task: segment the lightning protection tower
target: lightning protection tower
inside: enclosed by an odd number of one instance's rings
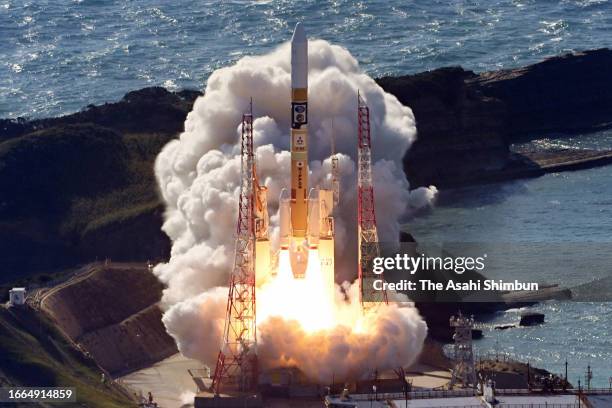
[[[380,250],[376,222],[374,195],[372,172],[370,118],[368,107],[358,92],[357,100],[358,104],[358,213],[358,276],[360,287],[360,299],[363,309],[366,310],[387,302],[387,295],[386,290],[376,291],[373,286],[374,281],[383,279],[383,275],[377,275],[372,272],[373,259],[380,256]]]
[[[240,391],[253,391],[257,385],[256,326],[255,260],[255,205],[257,190],[253,148],[253,117],[252,111],[243,115],[241,141],[241,181],[234,266],[230,278],[226,317],[221,348],[218,357],[212,383],[212,391],[218,394],[223,390]]]

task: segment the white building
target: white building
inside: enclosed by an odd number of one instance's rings
[[[17,306],[25,304],[26,294],[26,289],[22,287],[18,287],[20,288],[14,288],[9,291],[9,306]]]

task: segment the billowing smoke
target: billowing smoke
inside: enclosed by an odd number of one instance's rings
[[[290,77],[290,50],[288,42],[267,55],[243,58],[234,65],[217,70],[210,76],[204,95],[197,99],[185,123],[185,130],[178,139],[167,144],[157,158],[155,172],[167,209],[163,229],[173,242],[170,261],[156,266],[153,271],[167,287],[163,294],[164,323],[183,354],[213,366],[220,344],[224,318],[228,277],[233,265],[236,220],[240,185],[239,128],[242,113],[249,109],[249,101],[253,97],[254,131],[258,175],[261,183],[268,187],[273,243],[278,241],[278,200],[281,190],[289,185],[290,167],[289,141]],[[435,187],[410,190],[402,169],[402,157],[415,138],[415,124],[412,111],[378,86],[375,81],[360,70],[356,61],[346,49],[317,40],[309,42],[309,123],[310,185],[329,188],[331,163],[329,158],[333,133],[339,157],[341,180],[341,203],[336,212],[336,282],[354,281],[357,269],[356,190],[357,123],[356,110],[358,89],[370,108],[373,145],[375,195],[380,241],[398,241],[400,218],[420,207],[431,205],[436,194]],[[397,303],[381,309],[375,317],[360,314],[356,285],[337,286],[334,310],[337,320],[334,327],[312,333],[304,331],[300,324],[280,315],[258,320],[259,358],[263,366],[296,365],[313,378],[330,381],[323,367],[334,367],[336,379],[361,377],[372,367],[383,369],[411,364],[419,353],[426,333],[426,325],[409,302]]]

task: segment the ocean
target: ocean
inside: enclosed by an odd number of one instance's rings
[[[191,88],[202,89],[211,72],[248,54],[258,54],[272,49],[289,38],[296,21],[303,21],[310,36],[321,38],[348,48],[366,72],[375,77],[413,73],[448,65],[460,65],[476,71],[515,67],[539,61],[545,57],[571,51],[612,46],[612,4],[606,0],[537,1],[533,0],[419,1],[382,0],[353,2],[344,0],[330,1],[163,1],[154,6],[147,0],[0,0],[0,117],[46,117],[78,111],[87,105],[117,100],[127,92],[147,86],[160,85],[170,89]]]
[[[488,255],[485,271],[487,278],[554,284],[571,288],[586,286],[587,290],[579,290],[578,302],[549,301],[524,309],[545,313],[545,325],[496,330],[497,325],[518,324],[522,310],[513,309],[479,317],[479,327],[483,330],[484,338],[474,342],[476,353],[482,355],[499,355],[530,362],[533,366],[545,368],[557,374],[564,374],[566,358],[570,382],[585,384],[585,373],[589,364],[594,372],[593,386],[608,387],[612,369],[612,302],[592,302],[597,293],[605,293],[609,300],[612,289],[612,165],[585,170],[547,174],[541,177],[442,191],[435,209],[428,214],[409,221],[403,228],[426,246],[454,248],[462,245],[477,253]],[[612,130],[589,134],[543,138],[517,147],[535,149],[557,148],[612,150]]]
[[[408,74],[456,64],[478,72],[526,65],[560,53],[612,46],[612,4],[607,0],[555,1],[417,1],[377,0],[368,2],[332,1],[238,1],[214,2],[166,1],[154,7],[147,1],[62,0],[44,1],[0,0],[0,118],[39,118],[75,112],[90,104],[116,101],[127,92],[147,86],[161,85],[171,90],[186,88],[203,89],[211,72],[246,55],[264,53],[289,39],[295,22],[304,21],[308,34],[347,47],[366,72],[375,77]],[[573,248],[606,248],[612,232],[612,166],[444,192],[436,210],[405,225],[421,241],[446,240],[511,243],[517,263],[512,270],[529,274],[544,282],[581,284],[610,273],[609,269],[582,270],[579,263],[558,262],[554,275],[541,268],[534,272],[528,256],[518,256],[525,243],[536,243],[550,249],[552,244]],[[577,383],[590,363],[595,373],[594,384],[604,387],[612,373],[612,306],[608,303],[568,303],[548,302],[531,308],[546,313],[546,322],[543,326],[496,331],[493,325],[517,321],[517,311],[494,314],[484,322],[485,338],[474,343],[478,353],[505,353],[562,374],[566,357],[569,362],[570,381]],[[604,132],[592,135],[567,137],[552,134],[533,143],[532,147],[562,146],[570,148],[612,149],[612,133]]]

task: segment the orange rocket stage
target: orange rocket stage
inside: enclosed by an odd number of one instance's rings
[[[294,277],[303,278],[308,268],[309,254],[318,249],[318,260],[312,260],[321,263],[321,271],[325,280],[333,288],[334,280],[334,227],[332,214],[335,196],[331,189],[309,188],[308,180],[308,43],[302,24],[297,23],[291,42],[291,125],[290,135],[291,163],[291,178],[290,195],[285,190],[280,196],[280,251],[288,251]]]

